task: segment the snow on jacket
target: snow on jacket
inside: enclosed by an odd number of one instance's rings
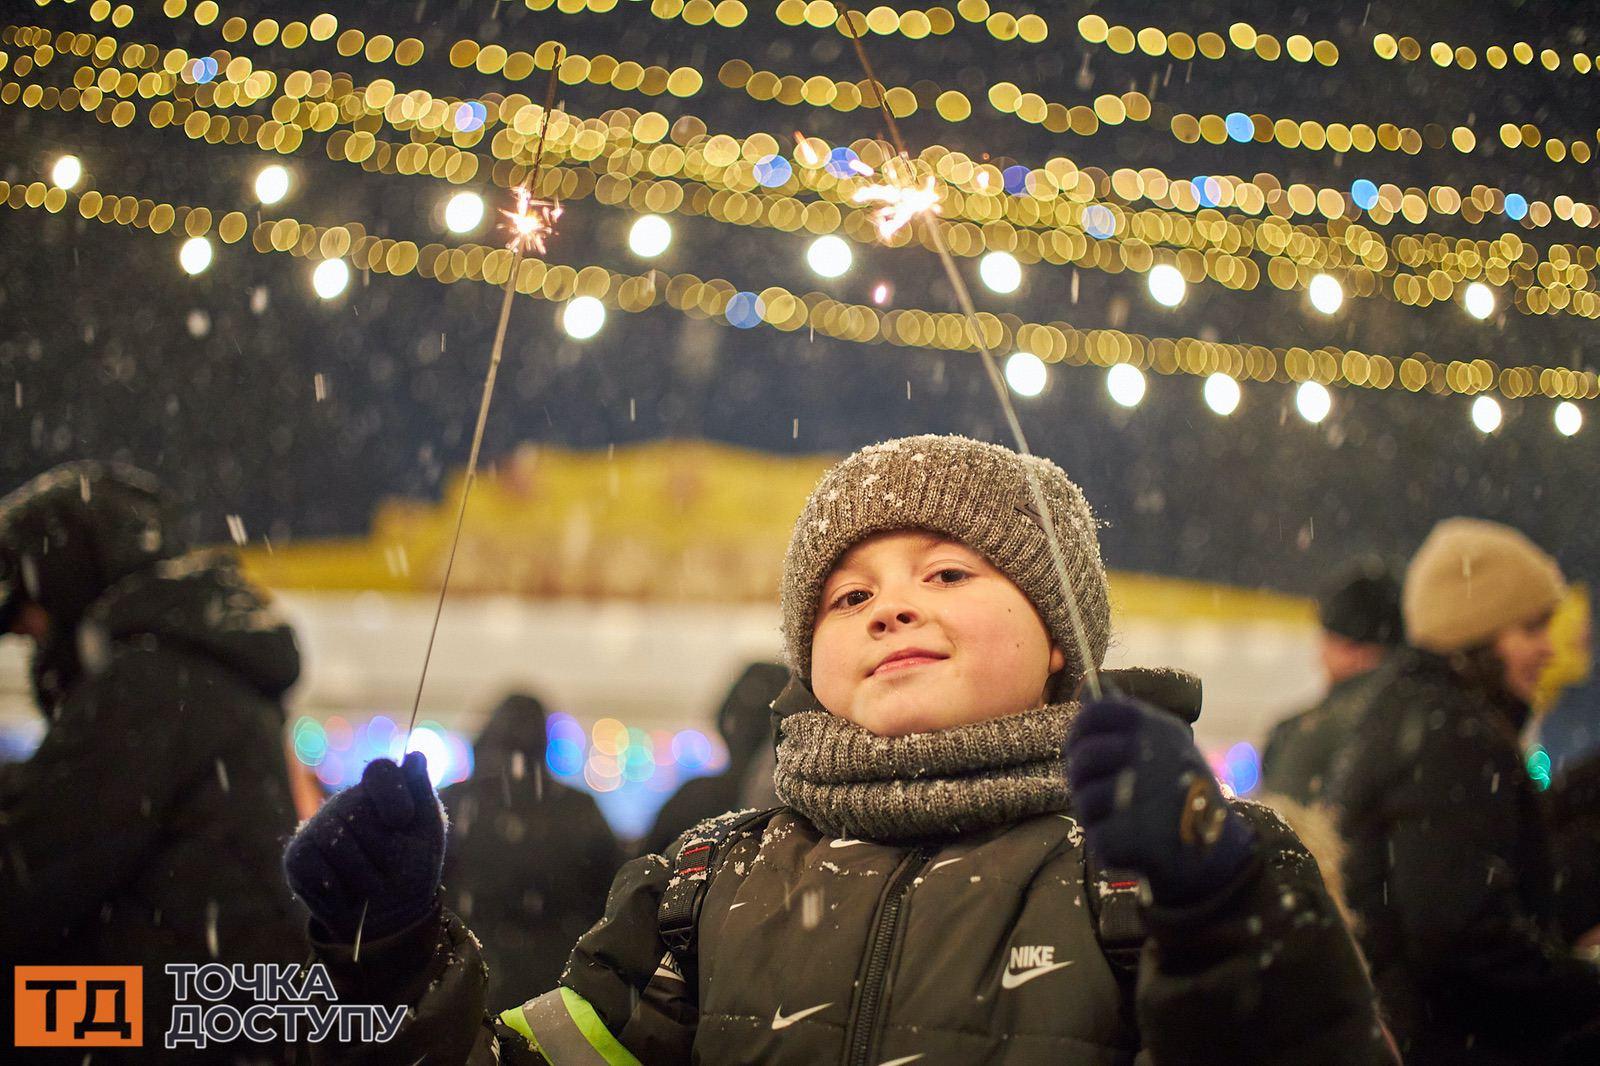
[[[283,884],[279,856],[294,823],[283,753],[281,695],[299,675],[299,656],[292,633],[224,555],[176,554],[152,510],[132,506],[95,464],[78,464],[67,478],[44,479],[0,506],[0,548],[28,561],[29,593],[57,621],[53,641],[72,640],[70,654],[47,642],[36,657],[51,665],[35,674],[50,725],[32,758],[0,771],[0,954],[8,965],[144,965],[148,1054],[160,1062],[175,1058],[159,1050],[165,1025],[166,963],[300,962],[306,954],[302,915]]]
[[[1513,1064],[1554,1062],[1562,1038],[1600,1023],[1600,969],[1570,957],[1557,932],[1552,855],[1536,793],[1523,764],[1516,737],[1527,708],[1510,708],[1461,676],[1443,656],[1407,649],[1383,668],[1383,682],[1365,716],[1334,793],[1347,846],[1345,887],[1383,1004],[1408,1063]]]
[[[1123,987],[1096,934],[1082,832],[1070,814],[1049,814],[920,849],[829,837],[788,807],[765,814],[717,851],[697,926],[697,948],[681,965],[660,936],[659,903],[677,874],[666,858],[649,855],[625,865],[612,886],[604,918],[579,940],[558,989],[498,1013],[484,1011],[483,969],[474,939],[448,910],[383,941],[362,944],[359,964],[345,947],[318,945],[346,1000],[410,1004],[415,1008],[395,1042],[381,1047],[321,1046],[319,1056],[330,1064],[427,1061],[436,1064],[623,1063],[907,1064],[1320,1063],[1359,1064],[1393,1062],[1376,1020],[1371,987],[1312,860],[1289,829],[1263,806],[1238,804],[1261,836],[1258,857],[1221,896],[1189,911],[1145,909],[1147,929],[1136,994]]]

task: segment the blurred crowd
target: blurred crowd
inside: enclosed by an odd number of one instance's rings
[[[1280,808],[1312,849],[1364,952],[1386,1021],[1410,1062],[1539,1062],[1556,1040],[1600,1020],[1600,684],[1593,677],[1586,593],[1571,588],[1552,557],[1513,528],[1461,517],[1441,522],[1403,567],[1362,558],[1319,600],[1326,696],[1274,727],[1263,753],[1263,801]],[[0,768],[0,959],[40,964],[303,961],[305,917],[279,872],[285,840],[325,799],[283,747],[284,699],[301,666],[293,633],[224,552],[197,550],[179,540],[157,484],[133,468],[78,462],[52,470],[0,502],[0,629],[33,642],[32,688],[48,729],[30,760]],[[600,917],[613,876],[631,852],[664,854],[686,830],[725,811],[775,806],[773,705],[790,677],[782,664],[750,663],[715,714],[730,759],[723,773],[690,781],[669,800],[643,841],[617,841],[590,797],[555,781],[545,768],[545,709],[532,694],[507,694],[476,739],[474,775],[441,793],[450,824],[444,883],[448,906],[482,937],[492,1002],[556,984],[571,944]],[[1530,775],[1527,753],[1536,739],[1549,773]]]

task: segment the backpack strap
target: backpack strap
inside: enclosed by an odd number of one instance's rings
[[[1129,989],[1136,981],[1140,956],[1147,934],[1141,908],[1143,885],[1137,875],[1128,871],[1109,868],[1093,852],[1085,848],[1085,884],[1096,933],[1102,951],[1118,979]]]
[[[659,903],[657,919],[660,936],[673,956],[683,965],[691,960],[695,949],[698,921],[706,890],[710,887],[711,877],[719,866],[719,859],[729,846],[747,837],[754,826],[767,820],[781,808],[767,808],[733,813],[703,822],[686,834],[671,861],[673,876]]]

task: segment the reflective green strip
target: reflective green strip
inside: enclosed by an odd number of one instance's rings
[[[567,988],[559,988],[501,1014],[501,1020],[523,1036],[554,1066],[643,1066],[610,1032],[593,1008],[582,996]]]

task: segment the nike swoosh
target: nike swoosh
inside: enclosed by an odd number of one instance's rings
[[[901,1066],[918,1060],[924,1057],[926,1053],[920,1053],[913,1055],[899,1058],[879,1064],[879,1066]]]
[[[828,843],[830,848],[844,848],[856,845],[863,842],[858,839],[841,838],[832,840]]]
[[[682,976],[663,966],[659,966],[655,972],[654,977],[662,977],[681,982],[685,980]]]
[[[1039,966],[1020,972],[1013,972],[1007,969],[1002,978],[1002,987],[1006,989],[1013,989],[1041,975],[1072,965],[1075,959],[1062,962]]]
[[[932,872],[946,865],[961,861],[961,857],[955,857],[938,862],[929,867],[928,872]]]
[[[776,1010],[771,1025],[772,1030],[783,1029],[806,1017],[826,1009],[833,1004],[830,1002],[802,1010],[787,1016],[782,1015],[781,1006]]]
[[[742,901],[731,904],[727,909],[729,911],[736,909],[745,905],[749,901]]]

